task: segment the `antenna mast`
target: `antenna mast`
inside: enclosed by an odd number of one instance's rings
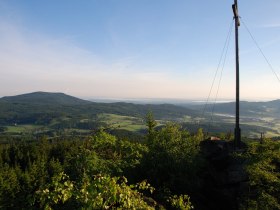
[[[238,5],[237,0],[234,0],[234,4],[232,6],[235,22],[235,37],[236,63],[236,114],[235,133],[234,144],[235,148],[240,148],[241,146],[241,130],[239,124],[240,119],[239,118],[239,103],[240,99],[239,95],[239,48],[238,29],[239,25],[240,27],[240,22],[238,12]]]

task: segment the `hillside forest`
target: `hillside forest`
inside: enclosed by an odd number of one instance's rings
[[[280,142],[275,138],[267,138],[257,139],[242,137],[243,145],[239,150],[234,149],[231,134],[214,132],[221,138],[215,141],[207,140],[209,135],[205,132],[203,128],[189,127],[177,120],[172,121],[171,116],[195,118],[197,112],[193,109],[171,105],[140,105],[120,103],[112,104],[94,103],[62,95],[46,95],[37,93],[36,97],[42,97],[34,101],[34,95],[24,95],[14,98],[0,98],[1,113],[0,158],[0,209],[183,209],[188,210],[192,209],[211,210],[223,209],[236,210],[254,209],[261,210],[280,209]]]

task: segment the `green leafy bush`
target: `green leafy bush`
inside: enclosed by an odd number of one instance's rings
[[[261,210],[280,209],[280,142],[278,141],[265,140],[262,144],[258,143],[254,143],[250,144],[247,152],[245,156],[247,160],[246,170],[248,174],[249,178],[249,182],[250,188],[244,205],[248,209]]]

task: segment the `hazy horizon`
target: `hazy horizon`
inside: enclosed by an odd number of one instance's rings
[[[12,96],[16,96],[26,94],[42,92],[47,93],[61,93],[78,98],[95,102],[103,102],[107,103],[116,102],[121,102],[142,103],[172,103],[176,104],[191,103],[196,103],[198,104],[207,102],[207,98],[155,98],[157,97],[149,98],[136,98],[130,97],[132,98],[126,97],[97,97],[91,96],[93,97],[83,97],[69,94],[58,91],[58,92],[37,91],[32,91],[34,92],[23,93],[19,94],[11,95],[0,96],[0,98],[8,96],[8,97]],[[234,102],[235,100],[236,99],[230,98],[217,98],[215,101],[215,98],[209,98],[207,103],[214,103],[212,102],[221,103]],[[275,100],[279,100],[278,99],[268,98],[248,98],[246,99],[241,99],[241,101],[256,102],[263,102]]]

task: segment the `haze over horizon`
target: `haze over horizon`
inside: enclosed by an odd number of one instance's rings
[[[39,91],[54,92],[63,92],[70,95],[83,98],[171,99],[206,99],[217,67],[219,59],[233,16],[231,6],[234,0],[204,2],[206,1],[160,0],[150,1],[146,0],[136,1],[123,0],[115,1],[87,0],[80,2],[69,0],[40,2],[35,0],[22,1],[18,0],[0,1],[0,71],[1,75],[0,92],[0,97]],[[280,85],[246,31],[245,26],[240,25],[240,54],[241,100],[270,100],[280,98]],[[280,75],[280,62],[279,58],[280,46],[280,2],[272,0],[266,1],[239,1],[239,14],[249,28],[256,39],[278,75]],[[218,97],[222,99],[234,99],[235,88],[234,38],[232,35]],[[212,97],[216,95],[217,84],[213,89]]]
[[[110,97],[81,97],[73,95],[66,94],[62,92],[50,92],[40,91],[36,91],[34,92],[24,93],[13,95],[0,96],[0,99],[6,97],[15,97],[19,96],[36,94],[38,97],[38,94],[42,93],[45,97],[48,97],[48,94],[52,95],[53,94],[65,94],[66,96],[73,97],[84,100],[86,100],[94,102],[108,103],[121,102],[125,102],[139,104],[161,104],[165,103],[174,104],[182,104],[195,103],[199,104],[212,103],[222,103],[235,102],[235,99],[225,98],[219,98],[218,97],[216,101],[210,99],[208,102],[206,98],[188,98],[190,99],[182,98],[154,98],[156,97],[150,98],[126,98],[114,97],[116,98]],[[241,101],[256,102],[267,102],[276,100],[280,100],[280,99],[266,98],[256,98],[254,99],[244,99]]]

